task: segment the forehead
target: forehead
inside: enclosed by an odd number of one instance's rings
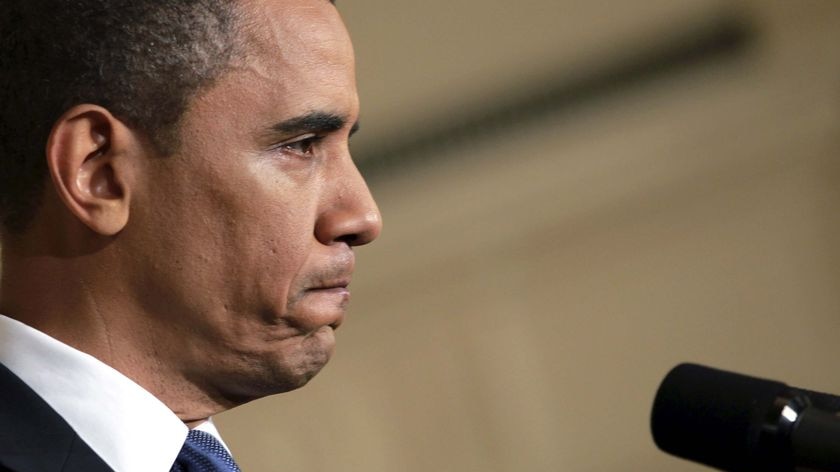
[[[352,44],[346,29],[334,5],[327,0],[241,0],[238,5],[241,46],[241,54],[235,55],[230,68],[234,75],[260,82],[264,92],[268,90],[289,100],[308,101],[327,96],[346,95],[349,90],[355,93],[355,68]]]
[[[327,0],[242,0],[237,3],[239,39],[233,59],[227,70],[209,87],[192,99],[184,118],[186,127],[182,127],[182,142],[194,138],[209,140],[238,137],[253,142],[275,123],[314,112],[321,112],[342,117],[352,124],[358,117],[358,97],[356,89],[353,50],[348,34],[335,7]]]
[[[323,64],[346,65],[348,59],[352,59],[353,53],[349,36],[335,7],[328,0],[241,0],[240,5],[241,23],[242,29],[241,34],[245,47],[246,55],[251,58],[268,58],[293,63],[301,63],[301,56],[312,60],[317,59]]]

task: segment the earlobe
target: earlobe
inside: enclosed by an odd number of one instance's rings
[[[131,130],[104,108],[93,105],[78,105],[67,111],[54,125],[47,144],[46,155],[51,177],[56,190],[65,205],[72,214],[94,232],[104,236],[111,236],[120,232],[128,222],[131,175],[131,167],[126,160],[133,142],[130,138]]]

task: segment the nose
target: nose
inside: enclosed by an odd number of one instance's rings
[[[378,237],[382,228],[381,215],[366,183],[353,161],[348,157],[340,160],[344,164],[333,174],[328,176],[322,209],[315,227],[315,236],[322,244],[329,245],[338,242],[343,242],[351,246],[358,246],[370,243]]]

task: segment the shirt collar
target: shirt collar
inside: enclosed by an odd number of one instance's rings
[[[127,377],[100,361],[16,320],[0,315],[0,361],[46,401],[110,467],[119,472],[168,472],[175,460],[188,433],[188,428],[173,412],[154,396]],[[218,433],[210,421],[199,427],[218,437]]]

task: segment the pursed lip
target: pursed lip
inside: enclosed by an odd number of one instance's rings
[[[335,330],[343,323],[346,308],[349,303],[351,297],[351,293],[349,288],[350,282],[350,277],[340,279],[319,281],[305,290],[305,298],[309,298],[311,302],[317,305],[312,308],[321,312],[326,319],[322,319],[324,326],[329,326]]]
[[[350,285],[353,272],[355,259],[352,251],[335,254],[318,270],[311,272],[302,285],[299,297],[295,303],[297,308],[292,316],[294,323],[307,332],[313,332],[321,328],[329,327],[335,329],[341,325],[344,319],[346,310],[350,300]]]
[[[340,274],[336,274],[332,277],[329,276],[313,280],[304,291],[307,293],[316,293],[342,295],[349,297],[350,292],[349,288],[351,281],[352,268],[348,268],[347,270],[342,270]]]
[[[307,291],[330,290],[349,290],[350,280],[349,276],[348,278],[344,278],[333,280],[320,281],[313,285],[308,288]]]

